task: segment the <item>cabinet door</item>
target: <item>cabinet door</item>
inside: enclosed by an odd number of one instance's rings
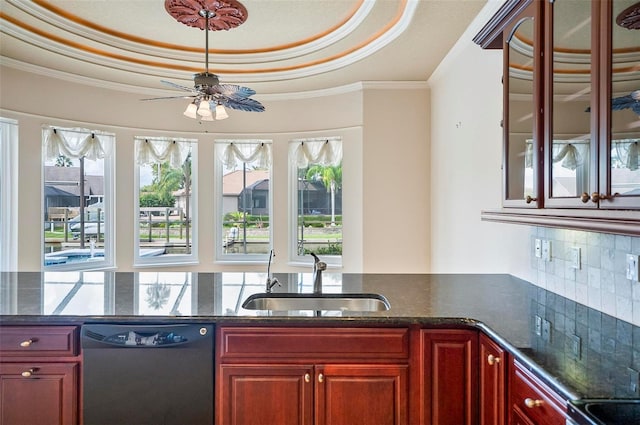
[[[324,365],[316,367],[316,425],[368,425],[372,424],[387,425],[402,425],[408,423],[408,365]]]
[[[529,417],[516,406],[515,405],[511,414],[511,421],[510,425],[536,425]]]
[[[221,375],[218,381],[218,404],[216,408],[217,423],[221,425],[255,425],[266,424],[293,425],[311,425],[313,421],[313,367],[309,365],[265,365],[224,365],[220,367]]]
[[[507,363],[505,358],[506,354],[498,345],[485,335],[481,333],[480,338],[480,366],[479,371],[480,375],[479,398],[480,420],[480,425],[504,425],[506,421],[505,398],[506,400],[506,374],[505,372]]]
[[[599,3],[602,19],[601,41],[602,50],[601,59],[602,81],[609,83],[601,85],[601,113],[603,120],[600,130],[600,136],[602,157],[600,193],[595,194],[599,197],[592,196],[593,200],[598,200],[600,208],[640,208],[640,73],[638,69],[640,45],[640,33],[636,17],[640,14],[640,4],[635,0],[614,0]]]
[[[597,83],[597,76],[594,71],[598,56],[598,46],[593,35],[598,33],[598,10],[583,0],[558,0],[553,2],[545,2],[547,23],[545,52],[546,86],[545,108],[547,115],[547,130],[545,140],[545,162],[546,166],[545,207],[581,207],[596,208],[597,204],[590,201],[590,194],[598,190],[598,148],[597,137],[599,109]]]
[[[542,179],[543,173],[541,148],[542,144],[542,127],[540,77],[541,58],[539,53],[542,47],[541,31],[542,25],[541,15],[542,3],[538,1],[532,2],[524,0],[520,2],[522,8],[505,29],[503,82],[504,88],[504,122],[503,171],[504,197],[503,206],[508,207],[542,207]]]
[[[0,368],[0,424],[5,425],[20,425],[29,424],[72,425],[78,423],[78,363],[1,363]]]
[[[422,343],[424,356],[424,378],[425,386],[424,399],[425,423],[444,425],[469,425],[476,423],[478,411],[477,406],[478,360],[478,335],[476,331],[466,330],[422,330]]]
[[[551,389],[525,367],[515,360],[511,358],[510,362],[509,381],[509,403],[511,411],[512,420],[516,423],[543,425],[565,425],[566,419],[566,400]]]

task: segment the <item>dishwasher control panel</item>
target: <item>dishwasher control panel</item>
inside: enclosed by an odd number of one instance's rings
[[[104,342],[117,345],[136,346],[159,346],[179,344],[187,342],[187,338],[173,332],[164,332],[148,333],[132,331],[128,331],[108,336],[104,339]]]

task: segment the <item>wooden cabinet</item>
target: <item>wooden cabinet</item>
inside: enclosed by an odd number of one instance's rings
[[[35,327],[17,326],[1,328],[0,336],[0,425],[45,424],[53,424],[70,425],[78,423],[79,378],[80,364],[78,354],[78,332],[75,326],[41,326]]]
[[[442,425],[470,425],[476,423],[478,414],[477,399],[478,367],[478,333],[472,330],[440,329],[428,329],[421,332],[421,343],[423,355],[423,372],[424,392],[423,396],[424,418],[421,422]]]
[[[217,400],[216,416],[219,424],[258,424],[309,425],[313,424],[314,372],[313,365],[261,364],[259,365],[220,365],[219,372],[217,390],[216,394]]]
[[[566,425],[566,400],[563,399],[523,365],[514,359],[509,366],[509,406],[511,425],[519,424],[528,425]]]
[[[502,348],[491,339],[484,334],[481,334],[479,345],[479,425],[504,425],[507,423],[506,412],[506,371],[508,363],[507,354]]]
[[[504,198],[502,210],[482,212],[483,220],[551,226],[640,236],[640,90],[640,74],[636,65],[640,59],[640,39],[637,29],[630,29],[630,18],[640,12],[637,0],[554,0],[508,0],[473,40],[484,48],[502,48],[504,61],[503,74],[504,93],[503,148]]]
[[[319,424],[408,424],[409,370],[409,330],[402,328],[364,328],[222,327],[218,329],[216,395],[216,415],[218,425],[277,424]]]

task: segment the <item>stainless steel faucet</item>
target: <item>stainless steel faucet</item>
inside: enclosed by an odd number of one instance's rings
[[[327,266],[325,262],[321,261],[319,257],[313,253],[309,253],[314,257],[313,272],[313,290],[314,294],[322,294],[322,271],[326,270]]]
[[[266,288],[266,292],[271,294],[273,286],[277,285],[282,286],[277,278],[271,276],[270,269],[272,258],[274,255],[273,250],[271,250],[270,253],[268,264],[267,273]]]

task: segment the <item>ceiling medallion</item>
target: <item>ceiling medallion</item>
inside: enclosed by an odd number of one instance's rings
[[[246,8],[237,0],[165,0],[165,9],[171,16],[179,22],[191,27],[195,27],[200,29],[204,29],[208,22],[208,29],[213,31],[233,29],[244,23],[248,16]],[[200,13],[203,9],[210,13],[208,19]]]
[[[629,29],[633,29],[637,30],[640,29],[640,2],[639,2],[622,11],[616,18],[616,23],[620,26]]]

